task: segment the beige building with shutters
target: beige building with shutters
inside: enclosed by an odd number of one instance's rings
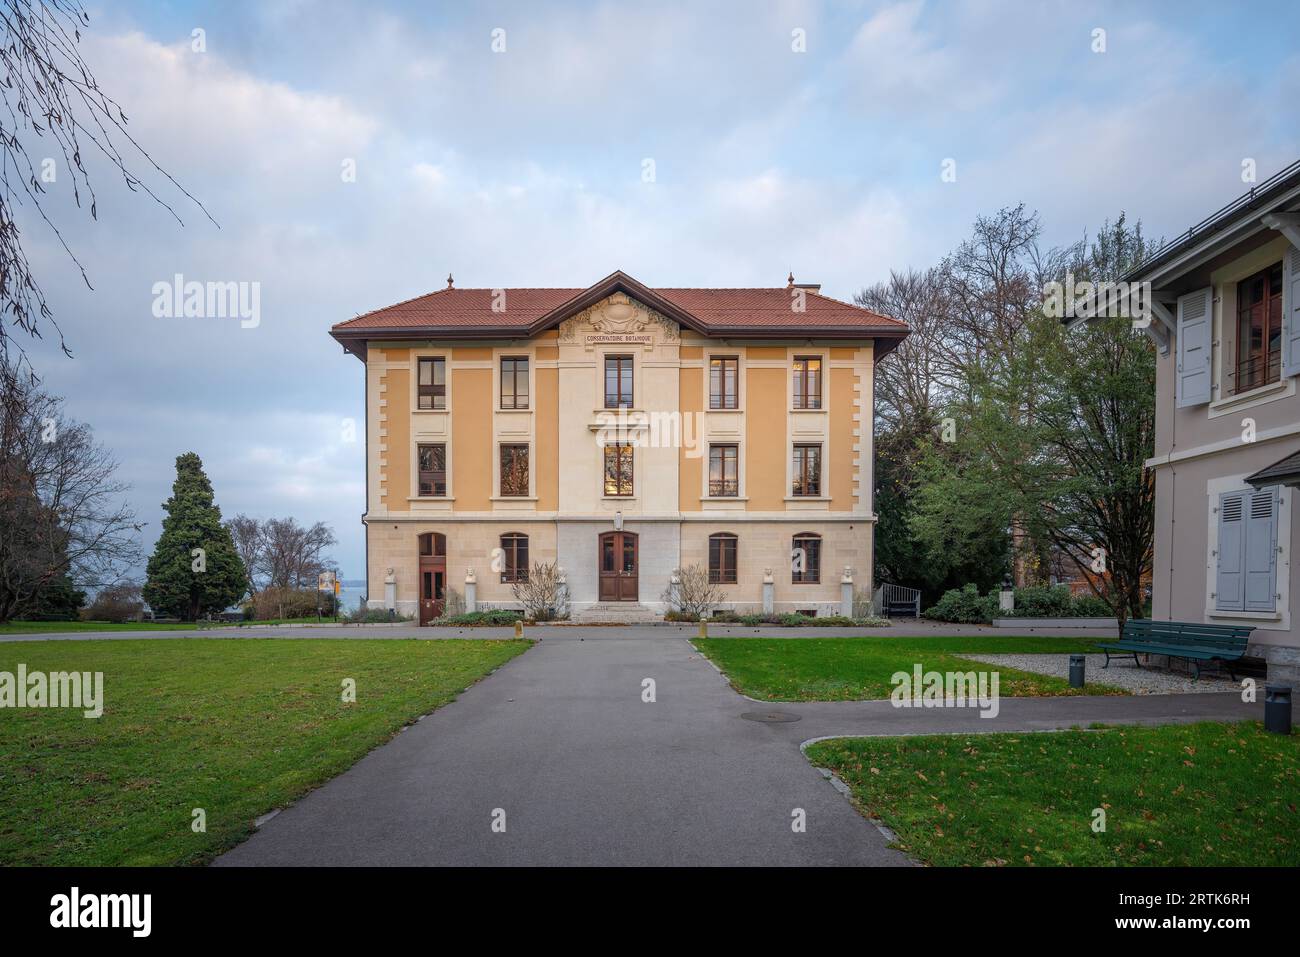
[[[1157,476],[1152,617],[1164,620],[1253,625],[1249,654],[1267,661],[1269,678],[1300,685],[1300,628],[1297,623],[1296,494],[1300,479],[1300,167],[1299,162],[1182,235],[1124,278],[1131,283],[1149,283],[1154,303],[1150,334],[1158,345],[1155,455],[1147,464]]]
[[[695,564],[706,570],[732,610],[839,614],[847,591],[869,592],[872,576],[872,424],[874,367],[908,332],[905,324],[827,297],[809,283],[754,289],[652,289],[619,271],[586,289],[472,289],[448,288],[337,324],[330,333],[365,365],[367,452],[367,556],[370,605],[432,620],[454,595],[480,609],[518,607],[513,585],[536,561],[563,568],[572,617],[631,620],[659,617],[675,571]]]

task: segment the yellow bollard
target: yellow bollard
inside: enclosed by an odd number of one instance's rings
[[[520,620],[516,620],[514,628],[516,638],[523,638],[523,622]]]
[[[707,626],[707,620],[701,619],[699,623],[699,628],[698,637],[703,639],[708,637]]]

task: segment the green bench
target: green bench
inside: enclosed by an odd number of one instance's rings
[[[1158,654],[1187,660],[1193,665],[1195,679],[1199,679],[1200,663],[1207,661],[1218,661],[1221,668],[1226,666],[1230,676],[1235,680],[1233,664],[1244,656],[1254,626],[1226,625],[1132,619],[1125,623],[1120,641],[1098,645],[1106,654],[1106,662],[1102,668],[1108,667],[1113,651],[1125,652],[1114,657],[1125,658],[1131,655],[1136,665],[1141,667],[1137,654]]]

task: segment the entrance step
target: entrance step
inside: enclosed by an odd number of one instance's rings
[[[662,620],[660,613],[651,608],[635,602],[607,602],[587,606],[571,611],[571,620],[575,622],[588,623],[654,623]]]

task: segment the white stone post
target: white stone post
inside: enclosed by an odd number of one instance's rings
[[[393,567],[388,567],[386,571],[384,590],[384,606],[386,610],[394,611],[396,607],[396,583],[394,571]]]
[[[669,610],[675,610],[679,607],[678,604],[680,593],[681,582],[679,574],[679,570],[675,569],[670,575],[669,588]]]
[[[851,567],[845,566],[841,582],[840,614],[844,617],[853,618],[853,576]]]
[[[1008,613],[1014,610],[1014,587],[1009,575],[1005,579],[999,594],[999,605],[1000,611]]]
[[[771,567],[764,569],[762,588],[762,605],[764,614],[772,614],[774,610],[774,579]]]
[[[476,592],[477,582],[474,568],[468,567],[464,581],[464,589],[465,611],[469,614],[474,614],[477,610],[477,605]]]

